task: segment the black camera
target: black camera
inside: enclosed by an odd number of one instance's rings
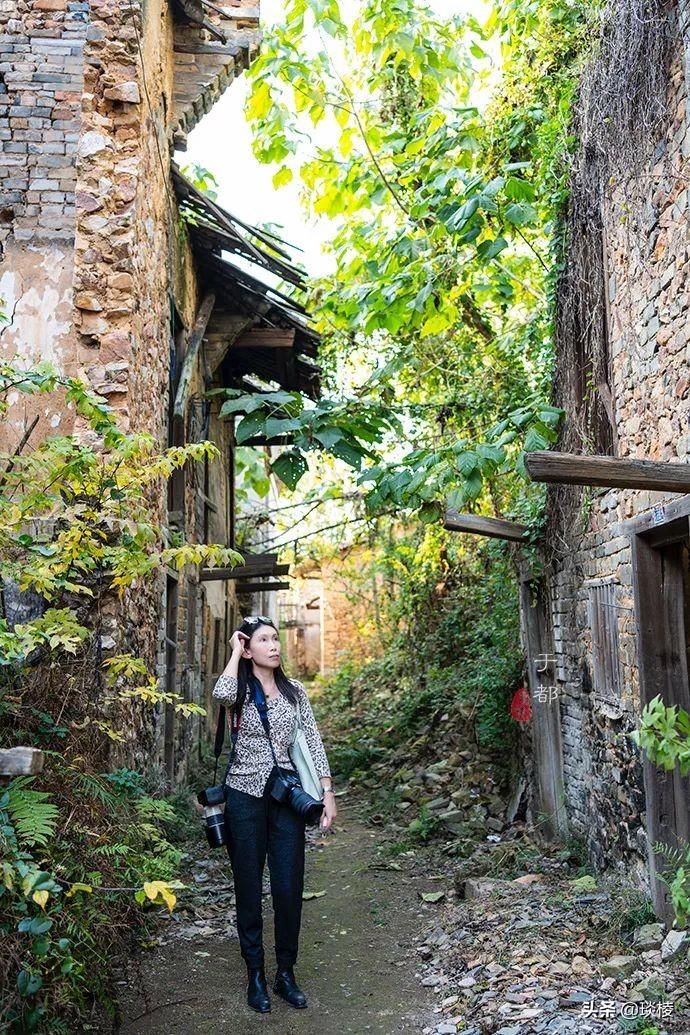
[[[272,797],[278,801],[286,803],[305,819],[306,823],[310,825],[316,825],[320,820],[324,807],[324,803],[314,798],[303,789],[297,775],[278,773],[275,779],[270,792]]]
[[[224,784],[218,784],[201,790],[197,796],[197,800],[203,807],[207,840],[210,847],[218,847],[227,844],[227,834],[224,817],[224,806],[226,801]]]

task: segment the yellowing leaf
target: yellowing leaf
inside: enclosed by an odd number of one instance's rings
[[[284,166],[273,175],[272,180],[274,187],[278,188],[290,182],[293,178],[293,172],[288,166]]]
[[[176,902],[176,896],[166,887],[160,888],[160,894],[163,899],[168,907],[171,913]]]
[[[345,127],[348,123],[350,118],[350,112],[344,106],[340,106],[336,108],[334,113],[336,120],[341,127]]]
[[[143,888],[145,895],[150,901],[154,902],[160,897],[168,907],[171,912],[176,902],[176,897],[167,883],[163,881],[144,882]]]
[[[428,335],[439,334],[450,327],[453,321],[451,312],[445,310],[433,314],[428,318],[422,328],[422,335]]]
[[[348,157],[353,149],[353,144],[354,130],[350,129],[345,129],[340,137],[339,144],[339,151],[343,157]]]
[[[49,892],[46,890],[39,890],[41,891],[36,891],[32,894],[32,898],[40,907],[44,909],[49,897]]]
[[[249,98],[247,105],[247,114],[250,119],[259,119],[264,118],[270,109],[272,101],[269,88],[266,82],[262,81],[255,88]]]
[[[65,893],[66,898],[72,897],[77,891],[83,891],[91,894],[93,890],[92,886],[83,883],[75,882]]]

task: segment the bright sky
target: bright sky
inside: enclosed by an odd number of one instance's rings
[[[271,222],[285,227],[281,233],[287,241],[303,249],[303,260],[310,273],[318,275],[326,270],[331,258],[322,255],[321,246],[334,231],[334,224],[326,218],[312,224],[307,221],[300,206],[297,179],[278,189],[273,187],[272,178],[278,167],[263,165],[254,158],[251,147],[251,135],[243,113],[248,87],[247,79],[243,76],[235,81],[189,136],[188,152],[176,155],[178,163],[196,162],[213,172],[220,185],[218,202],[225,208],[250,223]],[[447,15],[472,13],[481,19],[486,13],[486,3],[482,0],[430,0],[430,6],[440,14]],[[283,5],[282,0],[261,0],[262,25],[266,26],[280,20]]]

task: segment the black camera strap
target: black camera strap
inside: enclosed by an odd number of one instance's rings
[[[275,766],[279,768],[270,734],[270,728],[268,720],[268,712],[266,700],[263,688],[259,680],[255,677],[254,681],[255,687],[255,698],[254,702],[257,708],[265,732],[268,739]]]

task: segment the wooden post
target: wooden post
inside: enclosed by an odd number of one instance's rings
[[[563,764],[560,703],[558,693],[552,697],[550,686],[558,687],[555,682],[552,640],[543,600],[534,596],[528,572],[524,572],[520,582],[520,616],[522,637],[527,661],[528,682],[531,693],[532,740],[535,774],[535,794],[538,813],[537,822],[541,815],[540,831],[548,841],[567,834],[567,817],[564,803]],[[547,689],[544,694],[539,687]]]
[[[175,420],[183,420],[195,363],[208,322],[215,303],[215,295],[210,291],[204,297],[198,311],[186,349],[177,389],[173,412]]]
[[[444,521],[444,528],[454,531],[467,532],[497,538],[515,541],[525,541],[529,527],[512,521],[459,512],[453,509],[447,509]]]
[[[614,458],[606,456],[585,456],[549,451],[538,451],[525,454],[525,467],[532,481],[640,489],[684,493],[690,492],[690,465],[683,463]]]

